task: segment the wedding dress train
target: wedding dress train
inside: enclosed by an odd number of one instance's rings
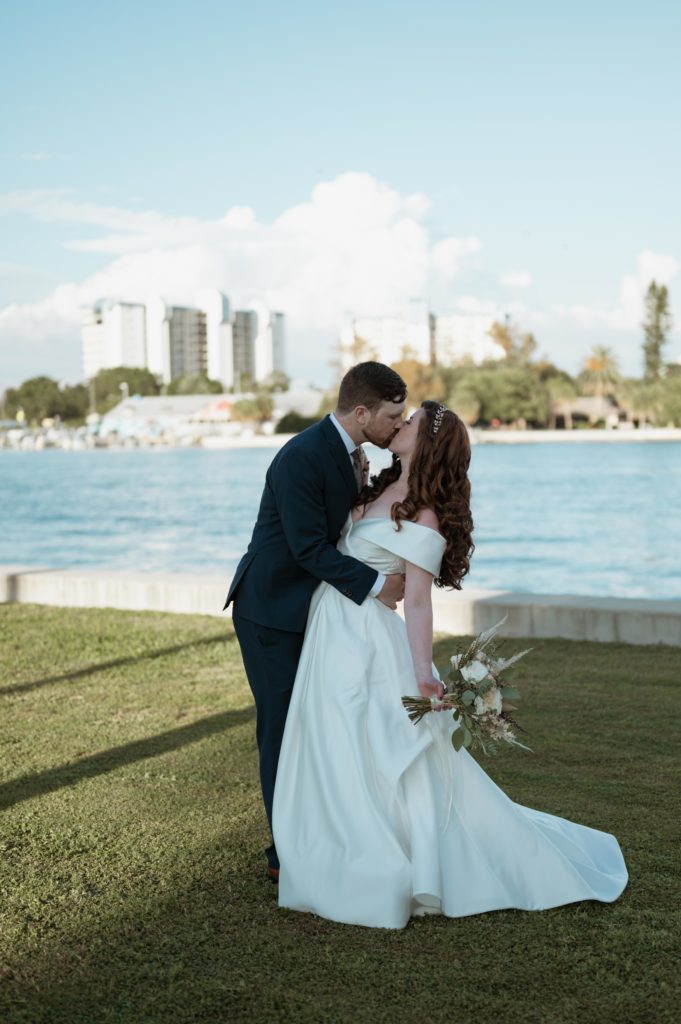
[[[404,927],[410,917],[431,912],[456,917],[507,908],[539,910],[583,900],[614,901],[622,892],[629,876],[615,836],[512,802],[464,748],[456,753],[449,739],[456,726],[450,714],[430,714],[414,726],[401,704],[401,696],[417,692],[406,628],[401,618],[378,600],[367,598],[360,607],[323,582],[314,593],[280,756],[273,806],[273,831],[281,864],[279,905],[347,923],[388,928]],[[337,547],[384,573],[403,572],[405,560],[436,574],[445,542],[437,533],[416,523],[403,522],[398,532],[390,519],[365,518],[354,523],[349,517]]]

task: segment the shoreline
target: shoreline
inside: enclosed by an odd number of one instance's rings
[[[474,428],[469,428],[472,445],[507,444],[572,443],[646,443],[681,442],[681,428],[653,428],[646,430],[616,430],[594,429],[560,430],[481,430]],[[255,435],[248,437],[205,437],[196,447],[214,451],[243,448],[278,448],[297,435],[291,434]]]
[[[658,428],[625,430],[589,429],[563,430],[483,430],[468,427],[472,445],[496,445],[610,443],[681,443],[681,428]],[[185,442],[113,444],[77,443],[70,442],[65,444],[43,443],[8,445],[0,445],[0,452],[35,451],[57,450],[64,451],[115,451],[190,450],[219,451],[245,449],[279,449],[297,434],[254,434],[244,436],[206,435],[189,444]]]
[[[461,591],[433,593],[434,632],[455,635],[474,635],[498,623],[507,616],[500,636],[540,638],[559,637],[572,640],[640,644],[660,644],[681,648],[681,599],[612,598],[566,594],[522,593],[499,589],[491,590],[471,587]],[[213,574],[99,570],[95,568],[56,569],[48,567],[0,564],[0,604],[25,603],[66,607],[92,607],[190,614],[205,614],[229,620],[231,611],[223,611],[223,603],[232,577]]]

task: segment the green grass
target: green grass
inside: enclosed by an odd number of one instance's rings
[[[505,911],[461,919],[421,918],[399,933],[344,926],[277,908],[275,888],[264,879],[265,824],[257,782],[253,710],[231,626],[213,618],[99,610],[69,610],[17,605],[0,607],[0,700],[2,704],[0,803],[1,1024],[236,1022],[424,1022],[671,1022],[680,1019],[678,962],[681,924],[679,721],[681,717],[681,651],[557,641],[534,641],[534,651],[509,674],[523,694],[521,721],[530,731],[534,755],[512,750],[483,764],[514,800],[617,834],[630,871],[630,885],[616,904],[581,903],[540,913]],[[437,661],[443,663],[452,641],[440,642]],[[507,641],[504,651],[528,645],[522,641]]]

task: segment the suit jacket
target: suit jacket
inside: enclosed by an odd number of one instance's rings
[[[335,546],[348,514],[357,497],[357,486],[349,456],[338,432],[328,416],[286,443],[275,457],[268,470],[259,510],[249,547],[239,563],[227,596],[225,609],[233,600],[238,614],[261,625],[297,632],[304,632],[312,593],[321,580],[325,580],[350,599],[361,605],[371,589],[378,575],[376,571],[355,559],[338,552]]]

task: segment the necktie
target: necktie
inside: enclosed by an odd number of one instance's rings
[[[363,485],[362,452],[360,448],[356,448],[351,454],[351,458],[358,491],[360,491]]]

